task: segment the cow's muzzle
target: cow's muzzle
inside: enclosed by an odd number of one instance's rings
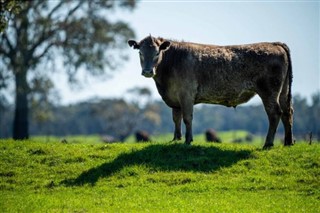
[[[147,69],[143,69],[145,70],[142,70],[142,75],[147,78],[150,78],[154,76],[154,73],[152,69],[151,70]]]

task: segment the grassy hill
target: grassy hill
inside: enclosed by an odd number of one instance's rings
[[[254,145],[225,143],[219,144],[213,144],[202,142],[197,142],[190,146],[179,143],[158,142],[150,143],[98,144],[91,141],[87,142],[85,138],[79,138],[77,143],[63,144],[52,139],[48,142],[37,140],[20,141],[0,140],[0,212],[319,212],[320,204],[320,144],[309,145],[300,143],[290,147],[277,146],[270,150],[265,151]]]

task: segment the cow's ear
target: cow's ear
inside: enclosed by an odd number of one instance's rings
[[[163,51],[164,51],[168,50],[171,44],[169,41],[165,41],[160,45],[159,49]]]
[[[128,40],[128,44],[131,48],[133,46],[134,49],[139,49],[140,47],[136,41],[134,40]]]

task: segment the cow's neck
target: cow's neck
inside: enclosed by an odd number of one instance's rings
[[[158,91],[161,96],[163,97],[165,94],[165,90],[167,85],[166,85],[167,83],[165,78],[165,74],[161,72],[164,70],[160,68],[162,67],[161,66],[162,65],[158,66],[156,72],[156,76],[153,77],[154,80]]]
[[[172,65],[173,65],[172,61],[172,57],[174,54],[173,49],[168,49],[163,55],[163,57],[160,63],[156,68],[156,74],[153,79],[154,79],[155,83],[156,83],[157,89],[163,100],[170,106],[170,104],[168,98],[170,88],[169,87],[169,80],[172,76]]]

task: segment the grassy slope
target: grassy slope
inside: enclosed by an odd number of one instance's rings
[[[320,145],[297,144],[292,147],[277,146],[270,150],[264,151],[252,145],[194,143],[191,147],[178,143],[146,143],[112,144],[108,145],[100,144],[63,144],[56,142],[45,143],[37,141],[17,142],[6,140],[0,140],[0,212],[122,212],[274,212],[317,212],[320,206]]]

